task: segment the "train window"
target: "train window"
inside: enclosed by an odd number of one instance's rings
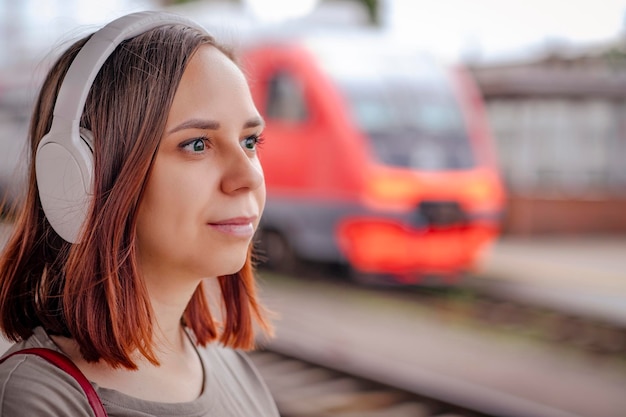
[[[390,80],[378,77],[362,82],[342,80],[341,87],[345,95],[355,122],[370,138],[376,156],[383,164],[430,170],[445,170],[466,169],[474,165],[474,159],[461,109],[449,88],[446,84],[424,86],[412,80]]]
[[[292,75],[285,71],[279,71],[270,80],[268,88],[268,96],[266,106],[266,118],[271,119],[293,122],[301,122],[307,119],[307,110],[302,86]]]
[[[361,49],[355,44],[345,48],[338,48],[328,44],[313,44],[312,49],[320,58],[321,66],[326,69],[344,97],[349,111],[356,126],[367,135],[376,158],[385,165],[426,170],[462,170],[475,166],[476,162],[462,110],[453,90],[446,68],[430,57],[415,51],[389,48],[389,44],[367,43]]]

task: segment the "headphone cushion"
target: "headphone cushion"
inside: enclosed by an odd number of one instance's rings
[[[67,138],[59,138],[52,131],[42,139],[37,151],[35,164],[37,181],[41,203],[45,214],[49,222],[56,232],[65,240],[72,243],[79,243],[80,228],[86,220],[92,193],[92,158],[91,143],[93,136],[89,131],[81,131],[81,139],[70,143],[78,142],[78,146],[67,147]]]

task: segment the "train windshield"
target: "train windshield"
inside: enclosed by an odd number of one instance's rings
[[[356,124],[370,138],[373,150],[380,162],[386,165],[424,170],[456,170],[470,168],[475,164],[463,115],[449,79],[442,68],[420,56],[412,55],[397,55],[378,56],[366,48],[361,56],[355,56],[354,51],[335,55],[326,54],[323,63],[345,98]]]

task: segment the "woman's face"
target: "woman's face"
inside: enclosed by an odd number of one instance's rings
[[[207,45],[200,47],[189,63],[183,75],[167,119],[165,131],[139,208],[137,230],[139,264],[145,277],[153,282],[170,282],[174,277],[195,279],[236,273],[244,265],[249,245],[265,204],[265,189],[262,169],[257,154],[256,146],[263,128],[263,122],[253,103],[247,83],[241,71],[233,62],[215,47]]]

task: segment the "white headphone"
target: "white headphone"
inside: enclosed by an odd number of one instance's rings
[[[41,202],[45,215],[53,229],[65,240],[71,243],[80,243],[80,230],[86,219],[93,193],[93,135],[90,131],[79,126],[88,93],[97,74],[108,57],[122,41],[136,36],[156,27],[171,24],[180,24],[207,32],[201,25],[184,17],[163,12],[136,12],[114,20],[92,35],[74,59],[65,76],[57,96],[50,130],[39,143],[36,154],[36,178]]]

